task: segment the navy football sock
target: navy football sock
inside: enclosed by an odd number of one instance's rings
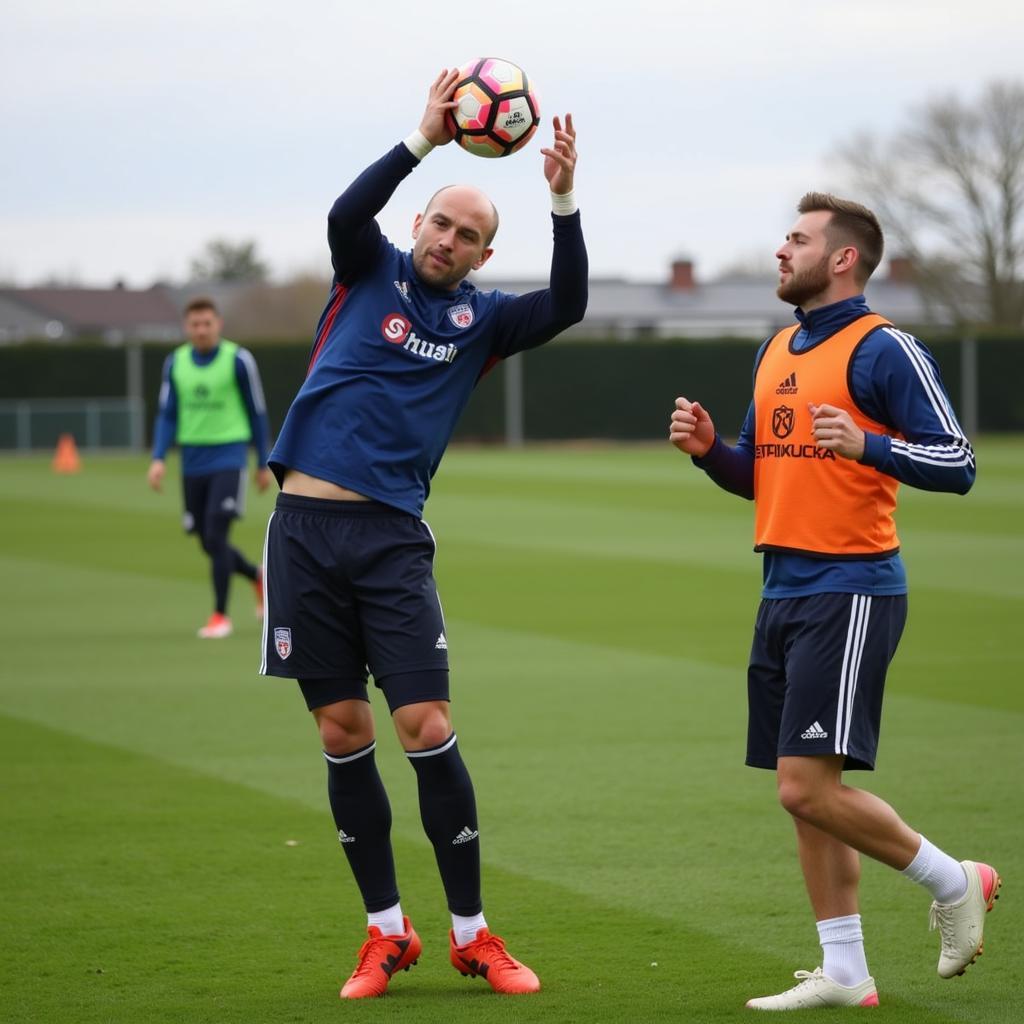
[[[231,562],[231,572],[242,575],[252,582],[256,580],[258,571],[256,565],[248,561],[242,553],[237,548],[229,547]]]
[[[417,774],[421,818],[425,831],[433,846],[449,908],[452,913],[464,916],[476,915],[482,912],[478,828],[474,793],[471,780],[461,757],[454,732],[443,744],[429,750],[406,752]]]
[[[374,742],[348,755],[339,756],[324,754],[328,768],[328,795],[339,839],[359,888],[367,911],[371,913],[388,909],[399,902],[399,898],[390,838],[391,810],[388,798],[376,766]]]
[[[222,614],[226,614],[229,582],[233,563],[232,549],[228,543],[228,531],[230,521],[221,517],[215,517],[207,526],[201,538],[201,545],[211,561],[211,574],[215,597],[215,609]]]

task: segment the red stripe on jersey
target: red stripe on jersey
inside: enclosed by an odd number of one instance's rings
[[[347,288],[335,282],[335,295],[330,305],[317,338],[308,364],[306,376],[311,372],[328,336],[339,311],[347,295]]]

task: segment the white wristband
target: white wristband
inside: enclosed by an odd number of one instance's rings
[[[434,145],[428,141],[418,128],[403,141],[405,145],[417,160],[421,160],[432,151]]]
[[[557,215],[563,216],[567,216],[574,213],[578,210],[574,190],[566,194],[561,194],[551,193],[552,212]]]

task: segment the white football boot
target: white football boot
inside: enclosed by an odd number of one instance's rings
[[[812,972],[801,970],[795,972],[794,976],[798,981],[797,985],[779,994],[751,999],[745,1005],[750,1009],[774,1011],[824,1008],[829,1007],[876,1007],[879,1003],[874,979],[870,976],[858,985],[850,987],[840,985],[824,974],[822,968],[818,967]]]
[[[983,952],[983,932],[986,914],[992,909],[1002,882],[996,870],[989,865],[966,860],[961,863],[967,877],[967,892],[958,902],[951,904],[932,903],[929,916],[930,928],[940,930],[941,950],[937,970],[941,978],[949,978],[962,974]]]

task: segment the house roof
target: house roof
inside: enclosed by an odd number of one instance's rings
[[[169,340],[180,336],[180,313],[162,285],[143,290],[120,288],[50,288],[0,289],[0,338],[6,332],[12,340],[32,336],[68,339],[83,336],[98,336],[114,342],[130,339],[147,340]],[[36,327],[41,323],[47,325],[40,336]],[[26,329],[35,329],[36,333],[25,333]]]
[[[793,321],[793,307],[776,298],[774,279],[741,278],[698,283],[688,288],[673,288],[668,283],[634,282],[616,278],[593,278],[590,282],[586,319],[571,330],[577,334],[609,333],[620,336],[644,335],[663,336],[739,336],[764,337]],[[883,278],[869,283],[865,294],[871,307],[900,324],[917,325],[936,322],[935,311],[926,305],[913,285]],[[480,289],[494,289],[519,294],[548,286],[546,280],[502,279],[479,276],[472,279]]]

